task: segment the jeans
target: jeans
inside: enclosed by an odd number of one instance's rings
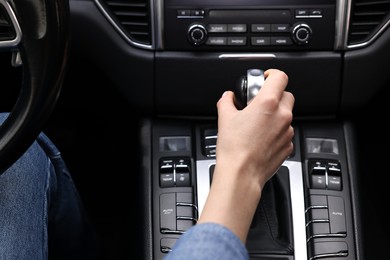
[[[58,150],[45,134],[41,133],[37,139],[25,153],[6,171],[0,174],[0,259],[36,260],[57,259],[94,259],[96,252],[96,234],[88,218],[70,174]],[[4,119],[5,115],[0,113],[0,124]]]

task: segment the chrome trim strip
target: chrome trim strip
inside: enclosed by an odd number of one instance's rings
[[[315,220],[310,220],[307,224],[306,222],[306,227],[308,227],[312,224],[317,223],[330,223],[329,219],[313,219]]]
[[[154,49],[155,45],[155,41],[156,37],[155,32],[155,17],[156,19],[155,12],[155,2],[153,0],[149,0],[150,6],[150,20],[151,32],[150,30],[151,36],[151,45],[146,45],[151,47],[150,48],[150,49]]]
[[[293,229],[294,251],[294,259],[307,259],[306,236],[305,210],[304,195],[304,187],[303,180],[302,163],[294,161],[286,161],[282,164],[289,169],[290,183],[290,192],[292,211]],[[196,161],[197,173],[196,171],[197,180],[197,199],[199,214],[200,216],[207,198],[210,187],[210,181],[209,168],[215,164],[215,160],[200,160]]]
[[[197,161],[196,162],[196,173],[197,181],[196,179],[197,185],[197,198],[198,212],[199,216],[200,216],[207,198],[210,188],[210,181],[209,168],[213,165],[215,164],[215,160],[199,160]]]
[[[196,222],[199,220],[193,217],[183,216],[178,216],[177,215],[176,220],[185,220],[192,221],[196,223]]]
[[[292,210],[293,229],[294,245],[294,259],[307,259],[306,231],[305,211],[304,188],[303,180],[302,163],[294,161],[286,161],[282,164],[289,169],[290,181],[290,195]]]
[[[16,46],[20,43],[22,36],[22,34],[20,26],[13,10],[7,0],[0,0],[0,4],[4,7],[8,14],[11,20],[13,26],[15,30],[16,35],[14,39],[5,41],[0,41],[0,48],[16,48]]]
[[[177,202],[176,205],[177,206],[191,207],[195,209],[197,212],[198,210],[197,205],[191,203]]]
[[[220,59],[228,59],[247,60],[267,60],[276,58],[276,55],[274,54],[270,54],[264,53],[260,54],[256,53],[248,53],[242,54],[239,53],[235,54],[222,54],[217,57]]]
[[[161,230],[159,231],[163,234],[176,234],[181,235],[185,233],[184,231],[176,230]]]
[[[316,209],[328,209],[328,206],[324,205],[315,205],[313,206],[308,206],[310,207],[306,208],[305,212],[306,214],[309,210]]]
[[[94,0],[97,6],[106,18],[117,31],[129,44],[135,47],[141,48],[144,49],[149,49],[149,50],[153,49],[153,42],[152,45],[143,44],[136,42],[135,42],[128,37],[116,23],[111,17],[99,0]],[[151,31],[152,35],[152,42],[153,40],[153,27],[152,20],[154,19],[151,19],[151,23],[152,29]],[[151,7],[150,5],[151,11],[151,16],[152,14],[153,6],[151,1]]]
[[[156,49],[162,50],[164,47],[163,37],[164,31],[164,0],[154,0],[154,7],[155,15],[153,15],[154,21],[153,25],[155,40],[155,45]],[[152,14],[154,13],[152,10]]]
[[[335,50],[343,50],[345,49],[347,45],[349,26],[350,15],[351,9],[351,0],[338,0],[336,6],[336,11],[335,32]]]

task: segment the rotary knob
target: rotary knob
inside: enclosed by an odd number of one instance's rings
[[[207,37],[207,31],[205,27],[201,24],[194,24],[190,26],[188,30],[188,38],[191,43],[192,44],[196,46],[199,45],[203,44],[206,41]]]
[[[312,35],[312,30],[308,24],[304,23],[300,23],[293,26],[292,33],[292,37],[295,43],[300,45],[304,45],[308,43],[309,43],[310,40]]]

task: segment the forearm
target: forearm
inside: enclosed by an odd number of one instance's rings
[[[199,220],[199,223],[211,222],[221,224],[228,228],[239,237],[242,242],[245,243],[252,219],[260,199],[261,193],[261,187],[257,179],[251,178],[251,174],[248,174],[248,169],[245,169],[245,165],[240,166],[239,164],[232,165],[228,164],[223,164],[219,165],[217,162],[211,187],[205,206]],[[231,167],[227,168],[222,165],[230,165]]]

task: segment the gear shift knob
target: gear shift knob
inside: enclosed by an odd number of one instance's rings
[[[248,69],[246,75],[240,77],[234,90],[235,97],[234,100],[237,109],[242,109],[246,107],[257,94],[260,89],[264,83],[264,71],[259,69]]]

